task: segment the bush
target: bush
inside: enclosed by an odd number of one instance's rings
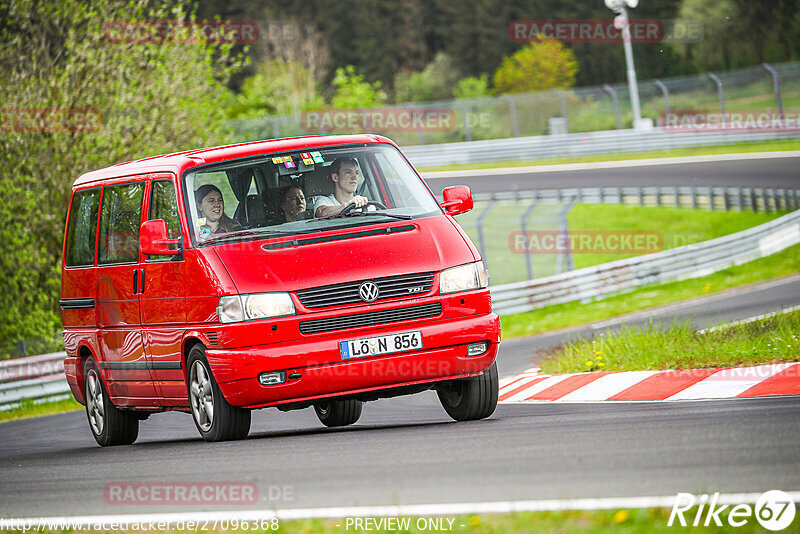
[[[223,116],[233,97],[224,84],[243,61],[232,54],[230,46],[205,43],[113,42],[107,37],[105,24],[117,21],[184,21],[191,18],[164,1],[113,0],[106,3],[91,4],[77,0],[0,0],[0,97],[4,110],[4,135],[0,136],[0,160],[4,173],[4,198],[0,239],[6,246],[0,277],[4,290],[0,295],[0,347],[36,338],[52,339],[59,326],[59,268],[66,213],[72,182],[82,173],[122,161],[230,141]],[[94,122],[49,124],[36,115],[43,109],[55,110],[53,116],[66,117],[78,109]]]
[[[572,51],[556,40],[550,39],[542,39],[538,41],[533,41],[511,56],[504,58],[501,67],[495,72],[494,83],[496,92],[501,93],[527,92],[555,88],[564,88],[571,87],[574,83],[578,68],[578,64]]]

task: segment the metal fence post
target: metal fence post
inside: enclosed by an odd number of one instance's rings
[[[778,74],[773,67],[766,63],[762,63],[762,67],[770,74],[772,78],[775,97],[778,110],[779,114],[779,119],[783,119],[783,108],[781,95],[780,88],[780,84]]]
[[[698,208],[697,191],[696,186],[692,186],[691,188],[692,206],[693,209],[697,210]]]
[[[653,81],[657,87],[661,90],[663,97],[665,105],[665,113],[668,114],[670,113],[670,107],[669,92],[667,87],[664,83],[657,79]]]
[[[709,71],[708,75],[711,80],[715,83],[717,88],[720,106],[721,111],[723,120],[726,120],[726,114],[725,101],[722,83],[719,77],[713,73]]]
[[[508,103],[509,109],[509,113],[511,120],[512,125],[512,129],[514,137],[520,137],[520,133],[517,110],[516,105],[513,99],[507,94],[502,94],[501,97]]]
[[[566,133],[569,133],[569,121],[567,111],[566,100],[563,94],[560,90],[556,89],[551,89],[555,93],[559,100],[561,111],[562,118],[565,118]]]
[[[459,101],[456,101],[457,105],[462,108],[464,121],[465,139],[467,141],[472,141],[471,125],[470,125],[468,109],[466,105]]]
[[[521,231],[527,242],[527,220],[535,209],[539,202],[538,198],[534,198],[532,203],[523,214],[521,218]],[[534,278],[534,275],[531,257],[531,251],[526,248],[525,251],[526,269],[527,275],[529,280]]]
[[[566,235],[566,251],[560,254],[557,262],[558,266],[557,272],[560,273],[564,272],[564,264],[566,259],[566,271],[570,271],[574,270],[574,259],[573,257],[568,234],[569,232],[569,227],[567,219],[569,213],[576,203],[577,199],[573,197],[561,212],[560,217],[560,226],[559,235]]]
[[[270,116],[268,118],[272,125],[273,129],[273,138],[276,139],[280,138],[280,131],[277,119],[274,117]]]
[[[604,91],[612,98],[613,105],[616,123],[616,129],[622,129],[621,119],[617,93],[610,85],[604,83],[603,87]]]
[[[487,205],[478,217],[476,221],[480,252],[487,270],[489,265],[483,229],[483,222],[491,209],[495,203],[495,198],[493,197],[488,201]]]

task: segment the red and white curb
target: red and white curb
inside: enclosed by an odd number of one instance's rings
[[[741,398],[778,395],[800,395],[800,362],[737,368],[617,372],[591,372],[557,375],[546,375],[536,367],[512,377],[500,380],[499,403],[552,402],[639,401],[686,400]]]

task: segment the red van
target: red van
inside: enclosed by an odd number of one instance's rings
[[[495,361],[500,339],[499,317],[492,312],[487,275],[476,248],[452,216],[472,209],[471,192],[464,186],[446,188],[441,205],[393,141],[374,134],[271,140],[157,156],[88,173],[75,180],[68,214],[63,257],[61,306],[66,350],[65,373],[75,399],[85,405],[91,431],[100,445],[130,444],[137,438],[139,421],[158,411],[177,410],[191,413],[202,438],[211,441],[245,438],[250,428],[250,409],[274,406],[283,411],[313,407],[323,425],[340,426],[357,422],[366,401],[435,389],[446,412],[456,421],[488,418],[496,408],[498,385]]]

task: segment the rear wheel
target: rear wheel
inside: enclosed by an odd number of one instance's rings
[[[101,378],[97,365],[92,357],[85,362],[84,384],[86,403],[86,412],[92,434],[99,445],[108,446],[132,444],[138,436],[139,419],[135,412],[118,409],[111,401]]]
[[[197,428],[202,437],[207,441],[221,441],[243,439],[249,434],[251,420],[251,410],[233,406],[224,398],[218,385],[211,372],[203,347],[198,345],[191,349],[187,362],[188,370],[187,388],[192,415]]]
[[[457,421],[478,420],[491,416],[496,408],[498,397],[498,379],[496,363],[493,363],[491,367],[479,376],[456,380],[441,385],[436,391],[443,407],[450,417]]]
[[[330,400],[315,404],[314,409],[319,419],[325,426],[332,427],[346,426],[355,423],[359,419],[362,412],[363,402],[353,399],[345,400]]]

